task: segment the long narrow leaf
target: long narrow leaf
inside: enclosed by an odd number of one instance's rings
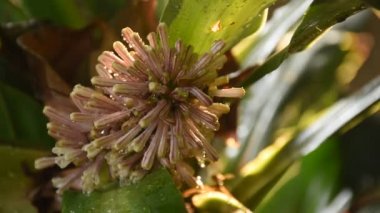
[[[246,68],[248,69],[252,69],[252,73],[243,84],[245,88],[249,86],[267,74],[277,69],[286,58],[290,55],[303,50],[315,42],[315,40],[337,23],[341,22],[360,11],[366,9],[366,5],[360,0],[344,0],[331,2],[327,0],[317,0],[312,3],[305,15],[300,25],[297,29],[291,40],[291,42],[288,47],[270,57],[264,64],[257,68]]]
[[[274,51],[278,43],[285,35],[302,17],[308,8],[312,1],[313,0],[292,0],[287,4],[280,8],[276,9],[273,16],[259,33],[253,45],[245,55],[241,64],[242,68],[244,69],[257,64],[264,62],[267,57]]]
[[[249,163],[242,169],[241,176],[233,189],[233,194],[241,201],[245,204],[254,196],[262,190],[284,171],[291,163],[314,150],[322,144],[328,138],[349,124],[351,121],[367,112],[366,116],[376,112],[380,109],[370,110],[374,107],[378,107],[380,99],[380,78],[379,76],[356,93],[340,101],[336,104],[325,114],[318,120],[299,134],[293,139],[287,140],[280,145],[276,143],[262,151],[258,157],[263,156],[261,160],[255,160]]]
[[[378,77],[373,80],[366,86],[356,93],[348,98],[344,99],[340,101],[332,107],[330,109],[325,115],[300,134],[294,142],[293,145],[298,148],[294,150],[299,150],[302,155],[306,155],[315,149],[319,146],[329,137],[338,131],[362,113],[373,106],[378,107],[377,105],[380,104],[380,77]],[[380,109],[376,108],[374,111]]]

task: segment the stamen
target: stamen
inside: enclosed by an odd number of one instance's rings
[[[210,85],[215,86],[219,86],[224,85],[229,83],[229,79],[228,76],[222,76],[215,79],[215,81]]]
[[[124,45],[124,44],[119,41],[117,41],[113,43],[113,47],[116,52],[125,62],[127,66],[128,67],[133,65],[134,59],[131,55],[127,49]]]
[[[213,96],[219,97],[234,98],[240,98],[244,96],[245,94],[245,90],[242,88],[230,88],[228,89],[222,89],[210,91]]]
[[[195,87],[190,87],[189,90],[190,93],[194,96],[202,103],[207,106],[211,105],[213,102],[211,98],[201,90],[199,88]]]
[[[63,125],[69,126],[73,126],[73,124],[69,117],[69,114],[67,113],[62,112],[55,109],[49,106],[45,106],[43,110],[43,112],[50,120]]]
[[[146,143],[150,138],[153,132],[156,128],[157,124],[157,122],[155,122],[150,125],[138,136],[132,141],[129,147],[132,150],[136,152],[140,152],[145,146]]]
[[[178,148],[178,143],[175,131],[174,132],[174,128],[171,128],[170,142],[170,146],[169,159],[171,164],[174,164],[179,161],[181,157],[180,155],[179,146]]]
[[[227,104],[218,103],[214,103],[206,109],[208,110],[208,111],[218,116],[219,118],[222,114],[226,114],[229,113],[230,109],[229,105]]]
[[[83,113],[77,112],[75,112],[70,114],[70,119],[74,122],[93,122],[96,116],[93,114]]]
[[[58,156],[60,157],[55,157],[55,162],[61,169],[64,168],[65,168],[72,162],[68,160],[63,156]]]
[[[147,38],[149,42],[149,45],[154,49],[159,49],[159,47],[157,35],[155,32],[152,32],[148,34]]]
[[[168,61],[170,56],[170,50],[168,38],[168,31],[166,25],[160,23],[158,26],[157,30],[160,38],[162,49],[163,49],[164,61]],[[166,68],[168,68],[167,66]]]
[[[124,82],[123,81],[115,79],[106,78],[98,76],[94,76],[96,77],[91,78],[91,82],[94,86],[105,87],[111,87],[116,84],[120,84]]]
[[[123,123],[121,129],[125,131],[127,131],[137,125],[138,125],[138,123],[140,119],[139,117],[131,117]]]
[[[56,144],[57,147],[63,147],[68,146],[66,147],[78,148],[82,146],[85,143],[80,141],[74,140],[76,141],[61,139],[57,141]]]
[[[131,142],[131,140],[139,134],[142,129],[139,125],[136,125],[135,127],[130,130],[123,136],[118,139],[115,143],[114,148],[117,150],[123,149],[127,144]]]
[[[192,78],[198,76],[200,76],[199,72],[207,66],[210,62],[212,58],[212,55],[208,53],[205,53],[197,62],[190,70],[186,75],[187,77]]]
[[[165,100],[162,100],[157,103],[157,104],[152,110],[139,121],[139,125],[143,128],[145,128],[153,121],[157,119],[159,115],[161,110],[166,106],[167,107],[168,105]]]
[[[35,162],[35,168],[38,169],[44,169],[55,165],[55,157],[44,157],[37,159]]]
[[[168,135],[169,127],[167,123],[163,122],[161,124],[160,122],[159,129],[161,126],[161,137],[159,141],[159,145],[157,153],[158,157],[162,157],[166,156],[168,149]]]
[[[92,143],[96,146],[94,147],[102,148],[104,147],[111,148],[118,138],[119,138],[125,133],[122,131],[118,131],[102,137],[95,139]]]
[[[181,177],[188,185],[192,187],[196,187],[197,185],[197,183],[195,177],[193,176],[194,172],[194,171],[189,165],[182,162],[178,162],[176,165],[176,169],[178,173]]]
[[[105,78],[112,78],[112,75],[107,71],[105,66],[101,64],[97,64],[95,67],[96,70],[99,76]]]
[[[114,62],[116,62],[127,67],[129,67],[128,66],[127,62],[124,61],[114,54],[113,52],[109,51],[105,51],[98,57],[98,61],[102,63],[106,68],[111,69]]]
[[[52,179],[52,183],[57,189],[58,187],[57,193],[60,194],[67,188],[68,188],[70,184],[76,180],[81,174],[83,170],[82,168],[78,168],[76,169],[70,170],[70,173],[67,175],[63,177],[56,177]]]
[[[208,141],[204,141],[203,143],[204,151],[206,152],[206,156],[212,161],[216,161],[218,158],[218,154],[217,152],[211,145]]]
[[[92,89],[85,87],[84,87],[80,85],[75,85],[73,90],[70,95],[71,96],[75,96],[82,100],[87,101],[95,91]]]
[[[126,74],[124,75],[131,76],[130,78],[126,79],[127,81],[138,80],[146,80],[147,78],[147,77],[145,73],[146,72],[142,72],[133,66],[128,68],[123,65],[120,64],[116,62],[115,61],[112,65],[112,68],[119,73]]]
[[[91,97],[91,101],[95,101],[104,106],[103,108],[108,108],[112,110],[122,110],[122,105],[116,101],[113,100],[104,95],[97,93],[93,93]]]
[[[102,150],[103,148],[97,146],[93,143],[89,143],[89,144],[84,145],[82,149],[84,151],[87,153],[87,158],[92,159],[98,155]]]
[[[128,111],[119,111],[114,113],[105,115],[96,120],[94,123],[95,128],[102,128],[104,127],[112,124],[123,120],[127,117],[129,116],[130,112]]]
[[[199,108],[191,106],[190,109],[191,114],[195,121],[204,125],[208,128],[214,130],[212,131],[216,131],[219,129],[219,125],[218,118],[213,114],[207,111],[199,109]]]
[[[163,128],[158,127],[156,133],[150,142],[149,146],[145,152],[141,162],[141,167],[146,170],[150,170],[152,168],[157,151],[158,145],[159,145],[159,141],[161,138],[162,134],[161,129]]]
[[[104,153],[103,155],[99,155],[96,159],[94,163],[85,170],[84,170],[81,178],[82,182],[83,191],[87,193],[89,193],[93,191],[96,186],[100,184],[100,180],[99,173],[101,167],[104,160]]]
[[[146,82],[126,82],[122,84],[117,84],[113,86],[113,92],[118,93],[116,94],[134,95],[138,95],[142,96],[148,93],[148,83]]]
[[[225,44],[222,40],[217,40],[219,41],[215,41],[212,46],[210,52],[215,55],[216,54],[222,50],[224,48]]]
[[[50,135],[58,139],[61,138],[77,141],[86,141],[86,137],[81,133],[69,127],[64,125],[60,125],[56,123],[49,122],[47,125]]]

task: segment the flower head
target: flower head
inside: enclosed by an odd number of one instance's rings
[[[213,102],[214,97],[241,98],[244,94],[243,88],[217,88],[228,83],[228,78],[224,76],[218,77],[217,71],[222,67],[227,58],[220,53],[224,45],[223,41],[216,41],[208,52],[199,57],[191,47],[178,40],[172,48],[169,44],[168,33],[165,24],[160,24],[155,32],[150,33],[147,38],[150,45],[145,44],[137,33],[128,28],[122,29],[122,36],[128,47],[118,41],[113,44],[114,52],[106,51],[99,56],[99,63],[96,67],[98,75],[90,79],[95,88],[89,88],[79,85],[75,86],[70,96],[73,106],[68,109],[57,109],[50,106],[45,106],[44,113],[50,120],[48,125],[49,134],[58,141],[52,151],[57,156],[41,158],[36,161],[36,168],[43,168],[57,164],[62,169],[74,164],[73,168],[62,177],[56,178],[52,182],[61,190],[79,183],[85,192],[93,190],[99,182],[99,172],[103,165],[107,166],[112,177],[126,183],[140,179],[153,168],[161,165],[169,169],[174,174],[189,185],[195,185],[192,168],[186,164],[186,160],[193,157],[212,162],[217,160],[217,154],[210,142],[214,133],[219,127],[218,117],[230,110],[228,104]]]

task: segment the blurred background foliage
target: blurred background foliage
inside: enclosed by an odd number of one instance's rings
[[[256,0],[216,0],[212,2],[203,0],[114,0],[110,1],[90,0],[0,0],[0,199],[0,212],[108,212],[185,212],[185,202],[187,211],[208,212],[338,212],[380,212],[380,114],[380,36],[379,3],[375,0]],[[111,49],[113,41],[120,40],[120,30],[127,25],[145,37],[148,32],[153,31],[160,20],[169,25],[171,43],[179,38],[192,45],[199,54],[207,50],[215,39],[223,39],[227,44],[225,50],[229,60],[220,73],[229,74],[231,86],[245,86],[248,95],[239,103],[231,102],[232,113],[222,119],[222,127],[214,142],[220,153],[220,161],[198,171],[205,185],[195,189],[181,189],[184,200],[165,170],[158,170],[137,184],[121,188],[110,184],[89,196],[73,191],[65,193],[62,200],[55,195],[49,180],[58,172],[57,168],[38,172],[33,169],[32,160],[47,153],[55,143],[46,133],[46,119],[42,114],[43,105],[59,101],[60,97],[68,95],[74,84],[90,85],[89,80],[94,73],[98,55],[104,50]]]

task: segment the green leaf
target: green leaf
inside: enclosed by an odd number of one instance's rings
[[[124,0],[114,0],[110,1],[96,0],[85,0],[86,5],[86,9],[89,9],[89,13],[93,16],[105,18],[110,18],[116,14],[119,10],[123,8],[123,6],[128,2]],[[95,17],[90,17],[93,18]]]
[[[241,118],[246,121],[245,126],[252,125],[249,135],[245,142],[252,145],[245,150],[245,159],[252,159],[260,150],[271,142],[273,136],[277,129],[286,128],[294,126],[302,125],[300,120],[305,113],[312,114],[317,112],[333,104],[337,97],[338,88],[336,80],[338,69],[343,64],[348,51],[341,49],[341,45],[345,42],[343,35],[337,32],[329,35],[316,46],[300,54],[293,55],[278,68],[277,72],[271,75],[272,80],[263,81],[260,85],[265,84],[270,84],[270,90],[273,91],[270,96],[262,96],[264,100],[257,100],[254,95],[246,98],[251,97],[250,103],[260,103],[262,107],[254,114],[243,113],[251,119]],[[262,88],[258,85],[254,89],[256,92],[265,91],[269,88]],[[335,43],[330,43],[330,36],[337,38]],[[316,61],[315,58],[326,58],[322,61]],[[243,106],[242,110],[248,111]],[[318,91],[317,93],[311,91]]]
[[[161,19],[159,18],[162,17],[165,11],[165,7],[166,8],[169,1],[170,0],[157,0],[157,2],[156,11],[155,11],[157,19]]]
[[[7,212],[30,213],[37,212],[37,211],[28,198],[28,194],[32,191],[32,180],[26,173],[27,170],[30,174],[30,170],[34,171],[33,163],[35,159],[44,155],[41,151],[30,150],[14,148],[5,146],[0,146],[0,212]]]
[[[309,46],[321,35],[325,32],[332,26],[338,23],[343,21],[350,16],[366,8],[366,7],[362,0],[341,0],[337,1],[323,0],[315,0],[310,7],[305,16],[302,22],[296,31],[290,43],[289,52],[292,53],[300,51]]]
[[[333,197],[338,186],[338,181],[341,167],[339,141],[332,139],[330,139],[320,147],[308,155],[302,158],[300,162],[291,167],[282,179],[289,179],[284,181],[280,180],[268,194],[256,209],[257,213],[276,212],[290,213],[293,212],[322,212],[328,205],[331,197]]]
[[[1,0],[0,3],[0,23],[13,22],[22,21],[27,19],[28,18],[29,18],[27,14],[25,12],[20,6],[17,2],[9,0]]]
[[[69,191],[64,193],[62,207],[62,212],[65,213],[73,212],[77,213],[86,212],[143,212],[186,212],[181,194],[177,189],[171,177],[167,171],[161,168],[160,170],[148,175],[137,183],[122,187],[116,186],[100,191],[95,191],[88,195],[83,194],[80,192]]]
[[[4,83],[0,82],[0,138],[1,142],[7,142],[14,146],[32,147],[39,148],[44,148],[52,146],[52,139],[47,135],[46,126],[47,121],[42,113],[42,106],[30,97],[19,91],[9,86]]]
[[[289,55],[288,50],[288,48],[286,48],[281,51],[271,56],[267,61],[257,68],[253,68],[252,70],[252,74],[248,76],[246,80],[243,82],[242,86],[246,88],[247,88],[260,79],[266,75],[276,70]]]
[[[242,165],[255,157],[259,151],[273,141],[273,137],[281,129],[298,126],[305,126],[304,121],[308,120],[318,112],[328,107],[336,100],[339,89],[336,76],[340,67],[347,63],[353,64],[346,55],[350,52],[351,54],[359,52],[353,42],[346,49],[342,50],[340,45],[345,44],[352,40],[348,35],[335,31],[328,34],[316,45],[302,53],[290,56],[275,72],[270,74],[267,78],[261,80],[254,85],[247,94],[241,103],[239,128],[249,130],[244,132],[238,132],[239,140],[242,144],[235,157],[228,165],[227,172],[231,172],[240,165]],[[324,60],[316,61],[315,58],[324,58]],[[269,97],[265,91],[272,91]],[[332,37],[335,41],[330,41]],[[350,66],[355,69],[354,65]]]
[[[31,16],[39,19],[46,20],[50,21],[56,24],[63,25],[70,27],[76,28],[80,28],[86,25],[86,21],[83,17],[79,8],[76,4],[76,0],[48,0],[50,1],[42,0],[22,0],[22,4],[25,9]]]
[[[240,175],[232,190],[233,195],[244,204],[250,203],[252,207],[251,199],[263,193],[261,190],[265,189],[268,185],[273,184],[272,181],[279,177],[292,163],[301,157],[308,154],[316,149],[331,136],[350,125],[353,120],[363,116],[368,116],[379,111],[380,103],[380,77],[377,77],[361,89],[352,95],[339,101],[331,107],[325,114],[295,137],[291,138],[287,137],[280,137],[277,142],[260,152],[257,158],[245,165],[241,171]],[[249,190],[246,186],[250,185]]]
[[[178,38],[190,45],[194,46],[195,52],[201,54],[207,52],[214,41],[222,39],[226,44],[225,50],[229,49],[243,38],[257,31],[266,19],[264,10],[276,0],[236,0],[232,1],[218,0],[211,2],[207,0],[170,0],[160,22],[166,22],[170,27],[170,39],[173,44]]]
[[[289,152],[289,148],[294,130],[290,130],[285,133],[271,145],[262,150],[255,159],[246,164],[240,171],[239,175],[234,182],[230,183],[231,187],[231,191],[235,198],[244,204],[250,206],[257,205],[257,201],[254,203],[248,203],[254,196],[256,200],[259,199],[255,196],[262,197],[270,189],[269,187],[273,186],[277,180],[282,174],[297,158],[293,153]]]
[[[283,6],[275,10],[272,17],[266,24],[261,31],[259,31],[251,45],[245,48],[245,50],[240,50],[240,55],[235,55],[241,62],[240,64],[243,69],[252,66],[263,63],[272,52],[274,52],[276,47],[280,41],[287,34],[302,17],[305,13],[309,6],[312,2],[312,0],[292,0]],[[233,52],[234,54],[236,49],[237,51],[237,47],[234,47]]]
[[[323,143],[326,139],[337,132],[342,129],[347,130],[347,128],[357,124],[357,122],[351,123],[349,122],[364,118],[362,116],[366,117],[379,111],[380,109],[380,77],[377,77],[370,82],[354,94],[346,98],[341,100],[332,106],[324,115],[302,132],[293,142],[294,150],[297,150],[304,155],[310,153]]]
[[[192,202],[197,209],[197,212],[220,212],[218,213],[227,212],[242,212],[251,213],[251,211],[243,205],[237,200],[231,196],[221,192],[215,191],[209,191],[211,192],[207,192],[195,195],[192,198]]]
[[[290,55],[303,50],[316,42],[317,38],[318,38],[335,24],[343,21],[350,16],[355,14],[360,11],[366,9],[366,7],[362,0],[341,0],[332,2],[328,0],[315,0],[311,5],[305,15],[300,25],[294,34],[289,45],[281,51],[274,54],[258,68],[251,67],[247,68],[251,73],[247,78],[243,84],[244,87],[248,87],[261,78],[278,68],[285,59]]]

